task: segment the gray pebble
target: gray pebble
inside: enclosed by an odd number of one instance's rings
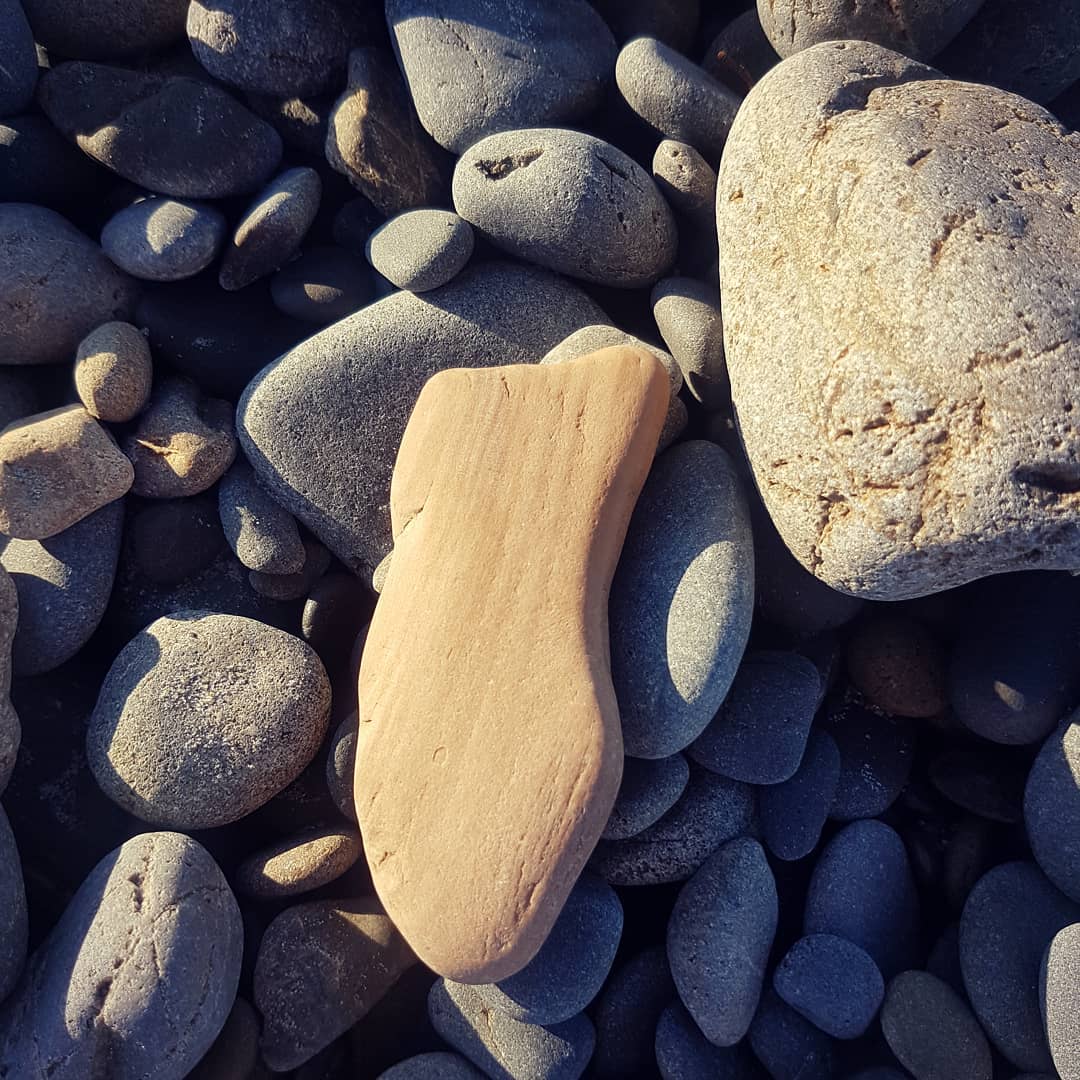
[[[807,892],[804,919],[804,933],[838,935],[860,946],[872,957],[886,979],[917,964],[920,955],[920,904],[903,839],[889,826],[877,820],[855,821],[836,834],[824,848],[815,866]]]
[[[655,1043],[655,1058],[662,1080],[756,1080],[760,1075],[759,1068],[745,1045],[726,1047],[716,1046],[707,1040],[681,1003],[674,1002],[663,1012],[656,1026]]]
[[[218,509],[226,539],[238,558],[248,569],[276,574],[293,574],[304,567],[305,551],[295,519],[266,493],[256,480],[254,472],[244,459],[234,463],[222,479],[218,489]]]
[[[757,840],[741,838],[728,842],[715,852],[682,888],[673,908],[667,929],[667,952],[672,975],[682,1001],[708,1040],[716,1046],[733,1046],[746,1035],[758,1006],[770,951],[777,927],[778,903],[775,882],[764,852]]]
[[[950,1080],[961,1077],[971,1080],[992,1080],[993,1066],[990,1047],[984,1034],[966,1002],[942,980],[926,971],[906,971],[895,977],[889,984],[881,1011],[881,1025],[885,1038],[896,1057],[917,1080]]]
[[[325,325],[346,317],[373,300],[373,285],[368,267],[354,255],[337,247],[316,247],[305,252],[277,272],[271,280],[271,293],[275,306],[285,315],[310,323]]]
[[[1080,920],[1080,908],[1058,891],[1032,862],[1009,862],[994,867],[979,880],[968,896],[961,916],[959,943],[961,969],[970,1004],[992,1043],[1018,1070],[1051,1071],[1053,1066],[1042,1017],[1039,973],[1043,955],[1055,935],[1065,927]]]
[[[541,5],[508,5],[497,0],[387,0],[386,13],[392,41],[422,124],[438,143],[457,154],[488,134],[514,128],[554,124],[581,119],[601,103],[617,51],[610,30],[591,5],[581,0],[553,0]]]
[[[882,976],[870,955],[856,945],[842,938],[827,934],[815,934],[802,938],[793,945],[774,972],[774,987],[781,998],[794,1009],[828,1034],[839,1039],[853,1039],[865,1033],[880,1008],[884,993]]]
[[[785,782],[762,788],[757,795],[763,840],[775,856],[786,861],[801,859],[816,848],[834,799],[841,768],[840,755],[834,740],[827,733],[815,729],[810,732],[803,758],[795,774]]]
[[[690,144],[713,166],[718,165],[728,132],[741,102],[740,97],[677,51],[654,38],[638,37],[626,44],[619,54],[615,68],[615,77],[620,93],[633,111],[664,137]]]
[[[215,502],[211,495],[199,495],[190,498],[152,501],[139,504],[131,513],[127,532],[134,560],[140,574],[156,585],[174,586],[209,567],[222,551],[224,540]]]
[[[1058,1075],[1063,1078],[1071,1078],[1080,1075],[1080,1032],[1077,1028],[1078,992],[1080,985],[1080,923],[1073,923],[1057,932],[1047,948],[1043,958],[1040,971],[1039,994],[1050,1051]],[[925,1080],[920,1075],[916,1080]]]
[[[319,578],[309,589],[303,610],[301,624],[301,636],[314,648],[330,671],[335,672],[346,664],[358,630],[369,617],[372,610],[374,597],[353,574],[341,571],[332,571]]]
[[[770,70],[781,60],[765,33],[756,10],[751,7],[724,25],[710,43],[702,62],[703,68],[739,95],[745,95]]]
[[[625,758],[622,778],[618,795],[602,835],[606,840],[624,840],[639,834],[666,814],[679,799],[686,787],[689,776],[689,767],[683,755],[677,753],[668,757],[655,759]]]
[[[472,226],[452,212],[435,209],[419,209],[404,212],[392,218],[372,233],[366,245],[366,257],[374,268],[397,287],[417,293],[425,292],[447,283],[466,265],[473,251],[474,239]]]
[[[604,321],[601,310],[574,286],[539,269],[502,263],[486,263],[466,270],[447,286],[420,297],[402,290],[313,336],[270,365],[251,382],[236,414],[245,453],[270,494],[313,531],[349,568],[369,574],[392,547],[388,505],[390,481],[398,445],[417,396],[430,375],[467,357],[472,367],[534,362],[577,327]]]
[[[87,1080],[107,1061],[109,1080],[183,1080],[208,1050],[227,1020],[239,981],[243,941],[240,911],[221,871],[201,844],[177,832],[142,833],[105,857],[89,875],[50,934],[31,957],[25,979],[0,1016],[0,1058],[15,1077],[49,1077],[53,1080]]]
[[[761,651],[746,654],[720,710],[688,750],[690,757],[711,770],[734,779],[758,785],[780,784],[795,775],[803,758],[812,720],[823,691],[821,677],[816,667],[809,659],[795,652]]]
[[[402,1061],[379,1074],[376,1080],[482,1080],[484,1074],[480,1072],[464,1058],[453,1052],[435,1051],[413,1056]]]
[[[257,195],[237,226],[230,243],[225,249],[219,273],[219,283],[226,291],[236,291],[275,271],[293,256],[314,220],[321,200],[322,184],[318,174],[314,169],[304,166],[290,169],[282,173]]]
[[[0,117],[20,113],[31,104],[38,76],[38,66],[33,34],[19,0],[0,0]]]
[[[21,724],[10,698],[13,662],[12,647],[17,627],[19,611],[16,585],[4,566],[0,563],[0,796],[6,788],[14,768],[21,739]]]
[[[733,680],[749,634],[754,598],[752,543],[748,510],[737,474],[727,453],[713,443],[698,440],[674,446],[657,459],[636,505],[612,585],[609,606],[612,678],[620,705],[625,751],[630,755],[650,758],[665,757],[684,748],[701,733],[719,708]]]
[[[696,149],[686,143],[664,139],[657,147],[652,158],[652,175],[662,195],[675,213],[679,236],[678,263],[683,272],[714,280],[718,275],[718,248],[715,232],[715,195],[717,179],[715,171]]]
[[[224,242],[227,227],[225,218],[219,210],[207,204],[159,197],[142,199],[114,214],[104,226],[101,236],[102,249],[116,265],[137,278],[152,281],[175,281],[193,276],[212,264]]]
[[[687,385],[696,398],[708,409],[720,409],[730,404],[730,392],[724,354],[723,331],[718,290],[715,285],[684,277],[671,277],[657,282],[652,291],[653,315],[660,332],[682,370]]]
[[[90,415],[108,422],[123,422],[133,419],[147,403],[150,395],[153,373],[150,349],[146,339],[136,327],[124,322],[108,322],[97,327],[80,342],[76,353],[74,375],[75,385],[80,399]]]
[[[497,247],[514,256],[585,281],[622,288],[644,287],[661,277],[675,258],[677,239],[675,220],[648,173],[619,149],[591,135],[560,128],[535,128],[501,132],[487,137],[469,147],[458,160],[453,177],[454,209]]]
[[[38,43],[57,56],[97,60],[130,57],[156,52],[183,38],[186,0],[124,0],[106,5],[97,4],[87,5],[78,0],[23,0],[23,5]]]
[[[20,203],[0,203],[0,364],[49,364],[70,361],[80,340],[95,327],[112,319],[130,319],[135,301],[135,283],[111,264],[99,247],[52,209]]]
[[[332,560],[331,554],[318,540],[308,537],[303,542],[305,556],[303,566],[300,571],[286,574],[275,574],[257,571],[249,571],[248,578],[252,589],[260,595],[275,600],[298,600],[306,597],[314,585],[328,569]]]
[[[28,935],[28,915],[22,868],[15,838],[4,810],[0,806],[0,1004],[4,1001],[16,986],[26,959]]]
[[[255,620],[205,612],[179,612],[154,622],[122,649],[105,679],[87,731],[88,760],[98,782],[109,797],[140,819],[187,829],[209,828],[235,821],[259,807],[296,778],[316,753],[326,730],[330,700],[329,682],[318,656],[300,640]]]
[[[357,715],[355,711],[348,715],[337,727],[332,736],[326,766],[326,774],[327,784],[333,801],[343,816],[353,821],[357,820],[354,798],[355,752],[358,723]]]
[[[625,840],[600,840],[589,863],[592,869],[615,886],[650,885],[680,881],[690,877],[724,841],[748,834],[754,826],[754,793],[750,786],[719,776],[691,763],[689,781],[683,794],[671,809],[654,824],[637,835]]]
[[[594,875],[586,873],[577,881],[548,936],[533,959],[518,973],[497,983],[476,986],[475,990],[485,1004],[516,1020],[549,1026],[567,1021],[580,1012],[594,999],[606,979],[619,944],[623,925],[623,908],[614,889]]]
[[[0,563],[12,577],[19,596],[19,621],[13,648],[14,674],[20,677],[41,674],[55,669],[76,654],[95,632],[106,610],[114,582],[120,548],[123,517],[123,503],[117,500],[53,537],[40,541],[0,540]]]
[[[832,1042],[827,1035],[784,1002],[770,984],[763,989],[761,1001],[750,1029],[748,1038],[755,1055],[774,1080],[830,1080],[835,1075]]]
[[[1045,741],[1029,772],[1024,799],[1024,818],[1033,856],[1049,879],[1071,899],[1080,902],[1080,785],[1080,724],[1070,715]]]

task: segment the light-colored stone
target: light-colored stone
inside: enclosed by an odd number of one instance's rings
[[[833,42],[812,47],[777,66],[752,89],[733,127],[721,168],[717,197],[726,353],[739,429],[767,507],[784,540],[803,564],[836,589],[877,599],[901,599],[950,588],[990,574],[1019,569],[1071,569],[1080,566],[1080,447],[1073,417],[1080,350],[1078,183],[1080,179],[1080,135],[1067,133],[1045,110],[996,88],[949,81],[932,69],[865,42]]]
[[[621,780],[622,746],[608,657],[607,602],[612,573],[668,407],[668,379],[659,361],[647,352],[623,347],[614,355],[605,350],[566,364],[447,371],[429,379],[418,400],[399,450],[390,497],[395,552],[369,632],[360,669],[360,729],[357,746],[356,806],[375,886],[389,914],[423,962],[459,982],[497,981],[518,972],[538,951],[608,819]]]
[[[79,404],[35,415],[9,426],[0,435],[0,533],[19,539],[37,540],[52,537],[109,503],[122,497],[131,487],[135,471],[105,429]]]
[[[145,405],[150,395],[152,379],[152,360],[149,345],[140,331],[129,323],[114,321],[99,326],[83,339],[77,350],[74,377],[77,392],[88,412],[96,418],[110,422],[123,422],[132,419]]]
[[[237,890],[252,896],[271,898],[286,897],[310,891],[338,878],[356,862],[362,853],[360,838],[354,827],[320,829],[312,833],[294,836],[250,856],[239,865],[236,876]]]

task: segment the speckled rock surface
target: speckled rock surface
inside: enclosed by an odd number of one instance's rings
[[[165,198],[145,198],[117,212],[104,226],[101,236],[102,249],[116,265],[135,277],[152,281],[175,281],[195,275],[211,264],[225,240],[226,222],[220,211],[210,205]]]
[[[306,557],[295,519],[258,485],[254,473],[245,460],[241,459],[232,466],[222,479],[218,489],[218,507],[225,536],[240,561],[251,570],[277,574],[292,574],[302,570]]]
[[[109,422],[125,422],[136,416],[149,400],[153,372],[150,350],[145,337],[130,322],[107,322],[96,328],[80,342],[76,354],[74,377],[77,392],[87,411],[94,417]]]
[[[361,839],[355,829],[331,828],[296,835],[245,858],[236,869],[237,890],[253,897],[278,898],[296,895],[316,889],[338,878],[348,870],[362,855]]]
[[[474,236],[470,225],[452,212],[428,208],[409,211],[392,218],[373,232],[366,245],[366,258],[377,271],[399,288],[418,293],[431,290],[447,283],[464,267],[473,252]]]
[[[1073,713],[1046,739],[1028,775],[1024,798],[1024,820],[1033,855],[1043,871],[1055,885],[1076,902],[1080,902],[1080,789],[1080,727]]]
[[[801,562],[834,588],[883,600],[919,596],[1004,570],[1070,568],[1080,563],[1069,381],[1080,363],[1073,260],[1080,220],[1069,208],[1080,164],[1080,143],[1042,109],[997,89],[944,81],[937,72],[869,43],[830,43],[807,49],[771,70],[751,92],[728,138],[717,195],[727,362],[740,431],[766,504],[780,532]]]
[[[626,758],[618,796],[602,835],[604,839],[615,840],[628,839],[644,831],[670,810],[685,790],[689,776],[689,767],[685,757],[677,753],[668,757],[655,759]]]
[[[1080,1074],[1080,1035],[1076,1030],[1077,989],[1080,972],[1080,923],[1074,923],[1060,930],[1052,939],[1043,958],[1040,971],[1039,991],[1045,1028],[1054,1066],[1059,1077],[1070,1077]]]
[[[657,946],[638,953],[615,970],[597,1001],[593,1016],[596,1029],[596,1048],[590,1064],[598,1077],[619,1078],[647,1072],[655,1060],[654,1042],[656,1025],[662,1012],[677,995],[671,976],[664,946]]]

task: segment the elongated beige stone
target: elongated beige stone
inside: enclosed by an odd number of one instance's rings
[[[497,981],[519,971],[540,948],[604,827],[621,780],[622,740],[609,665],[607,595],[630,515],[649,468],[668,404],[668,378],[660,362],[646,350],[617,346],[564,364],[447,370],[432,377],[421,392],[399,449],[390,494],[395,551],[369,632],[360,670],[356,805],[372,878],[387,912],[421,960],[442,975],[463,982]]]

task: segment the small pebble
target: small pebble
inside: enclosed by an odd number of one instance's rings
[[[370,272],[364,262],[349,252],[328,246],[311,248],[278,271],[271,280],[271,294],[275,305],[284,315],[310,323],[322,325],[337,321],[358,310],[373,299],[373,287]]]
[[[329,567],[332,560],[330,552],[318,541],[312,538],[305,538],[303,544],[305,555],[303,566],[300,571],[286,574],[275,574],[258,571],[249,571],[248,580],[253,590],[260,595],[275,600],[296,600],[306,597],[314,585]]]
[[[150,350],[145,337],[131,323],[111,322],[100,325],[80,342],[76,354],[74,378],[79,397],[90,416],[109,422],[125,422],[135,417],[149,401],[153,373]]]
[[[219,519],[212,497],[207,494],[183,499],[157,500],[140,504],[134,508],[129,518],[128,535],[139,572],[152,582],[167,587],[174,586],[201,572],[211,565],[221,552],[224,545]]]
[[[1072,1078],[1080,1075],[1080,1033],[1077,1029],[1077,997],[1080,986],[1080,923],[1073,923],[1057,932],[1050,943],[1042,960],[1040,972],[1039,992],[1046,1032],[1053,1063],[1058,1075],[1063,1078]]]
[[[349,651],[359,629],[370,616],[373,598],[371,594],[353,574],[332,570],[318,579],[308,591],[302,615],[301,635],[318,653],[329,670],[334,671],[347,662]]]
[[[236,887],[240,893],[259,898],[278,898],[295,896],[320,887],[340,877],[354,865],[362,854],[361,836],[354,830],[335,828],[294,836],[245,858],[236,870]]]
[[[681,1003],[675,1001],[663,1012],[656,1027],[655,1040],[655,1058],[662,1080],[755,1080],[760,1074],[752,1056],[745,1046],[719,1047],[709,1042]]]
[[[204,203],[187,202],[166,198],[143,198],[112,216],[101,231],[102,249],[116,265],[135,277],[150,281],[177,281],[198,274],[213,262],[225,241],[227,226],[225,218],[218,209]]]
[[[754,1053],[774,1080],[830,1080],[835,1075],[832,1044],[828,1036],[785,1003],[771,986],[766,986],[763,991],[760,1005],[756,1013],[748,1035],[749,1041]]]
[[[1047,738],[1030,770],[1024,796],[1024,819],[1033,856],[1049,879],[1071,899],[1080,903],[1080,760],[1080,723],[1071,715]]]
[[[222,478],[218,490],[218,506],[223,530],[228,543],[241,562],[251,570],[275,574],[293,574],[302,570],[306,556],[295,519],[260,487],[251,468],[242,457],[237,460]]]
[[[661,334],[680,367],[687,385],[696,398],[708,409],[725,408],[731,399],[726,368],[719,294],[714,282],[709,284],[686,277],[671,277],[659,281],[653,288],[651,296],[654,318]]]
[[[779,62],[780,58],[763,30],[757,11],[752,8],[738,15],[723,27],[709,45],[702,63],[703,69],[738,95],[744,95],[773,67]]]
[[[689,776],[689,767],[683,755],[675,754],[668,757],[655,759],[625,758],[619,793],[602,835],[603,839],[614,840],[627,839],[637,835],[656,822],[674,806],[686,788]]]
[[[244,95],[248,105],[255,113],[270,123],[280,135],[287,148],[320,159],[324,158],[329,119],[335,99],[328,94],[300,97],[281,98],[249,92]]]
[[[715,278],[718,270],[718,249],[715,232],[715,210],[716,172],[695,148],[684,142],[666,139],[657,146],[652,159],[652,174],[658,188],[675,213],[679,236],[678,263],[683,273],[694,274]]]
[[[422,293],[446,284],[466,265],[473,251],[474,241],[472,228],[467,222],[449,211],[430,209],[418,209],[399,214],[374,231],[367,242],[366,257],[374,268],[397,287],[417,293]]]
[[[877,615],[856,624],[848,643],[847,666],[851,681],[869,703],[893,715],[916,718],[936,717],[946,706],[946,660],[943,648],[922,624],[903,616]]]
[[[343,816],[355,822],[357,818],[354,800],[355,756],[358,722],[357,713],[351,712],[336,728],[331,739],[330,748],[326,766],[326,777],[328,789],[335,804]]]
[[[883,977],[869,954],[847,940],[828,934],[813,934],[797,941],[781,961],[774,974],[774,986],[779,996],[794,1009],[826,1033],[837,1039],[854,1039],[865,1033],[880,1008],[884,993]]]

